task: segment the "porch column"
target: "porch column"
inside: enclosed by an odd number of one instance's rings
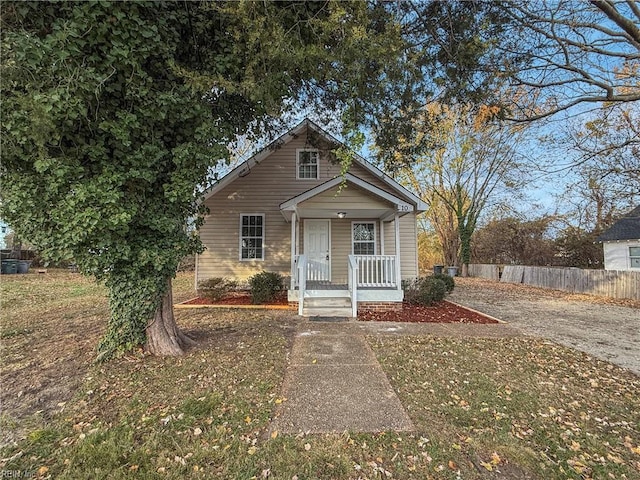
[[[402,289],[401,282],[401,262],[400,239],[399,216],[396,212],[394,219],[395,241],[396,266],[397,291]]]
[[[292,213],[291,222],[291,268],[290,272],[291,276],[291,284],[290,289],[293,291],[295,288],[295,278],[297,273],[296,270],[297,266],[295,261],[296,253],[296,229],[297,217],[295,212]]]
[[[384,232],[384,222],[381,218],[380,221],[380,253],[381,255],[385,255],[385,251]]]

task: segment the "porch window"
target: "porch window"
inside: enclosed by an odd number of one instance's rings
[[[264,214],[242,214],[240,221],[240,260],[264,260],[264,222],[265,218]]]
[[[375,223],[371,222],[362,223],[360,222],[352,222],[353,255],[375,255]]]
[[[640,268],[640,247],[629,247],[630,267],[633,268]]]
[[[297,179],[319,179],[319,152],[316,150],[308,150],[297,150]]]

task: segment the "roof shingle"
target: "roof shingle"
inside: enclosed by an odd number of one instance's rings
[[[600,242],[622,240],[636,240],[640,239],[640,206],[638,206],[623,216],[608,229],[603,232],[596,241]]]

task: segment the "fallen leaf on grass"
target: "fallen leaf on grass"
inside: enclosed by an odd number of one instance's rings
[[[480,462],[481,466],[482,466],[487,470],[491,472],[492,470],[493,472],[493,465],[491,463],[485,462]]]
[[[608,455],[607,453],[607,459],[611,461],[616,464],[623,464],[625,463],[623,459],[618,456],[614,455],[609,453]]]

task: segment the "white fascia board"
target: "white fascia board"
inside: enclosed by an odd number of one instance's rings
[[[240,174],[247,170],[249,170],[272,154],[276,146],[279,147],[286,145],[298,135],[301,133],[305,126],[309,124],[309,120],[305,119],[296,126],[285,133],[268,144],[228,173],[223,177],[206,192],[203,197],[204,202],[213,195],[224,188],[231,183],[239,178],[242,178]]]
[[[407,213],[415,210],[413,205],[349,173],[343,177],[336,177],[296,196],[280,204],[281,211],[288,211],[292,210],[300,203],[341,184],[343,180],[353,184],[367,191],[396,205],[398,212]]]
[[[347,181],[351,182],[360,187],[394,204],[398,207],[398,211],[401,212],[406,213],[414,210],[414,206],[398,197],[387,192],[351,174],[347,173],[346,176]]]
[[[342,182],[342,177],[337,177],[323,183],[292,198],[280,204],[280,210],[292,211],[296,208],[298,204],[315,196],[338,185]]]

